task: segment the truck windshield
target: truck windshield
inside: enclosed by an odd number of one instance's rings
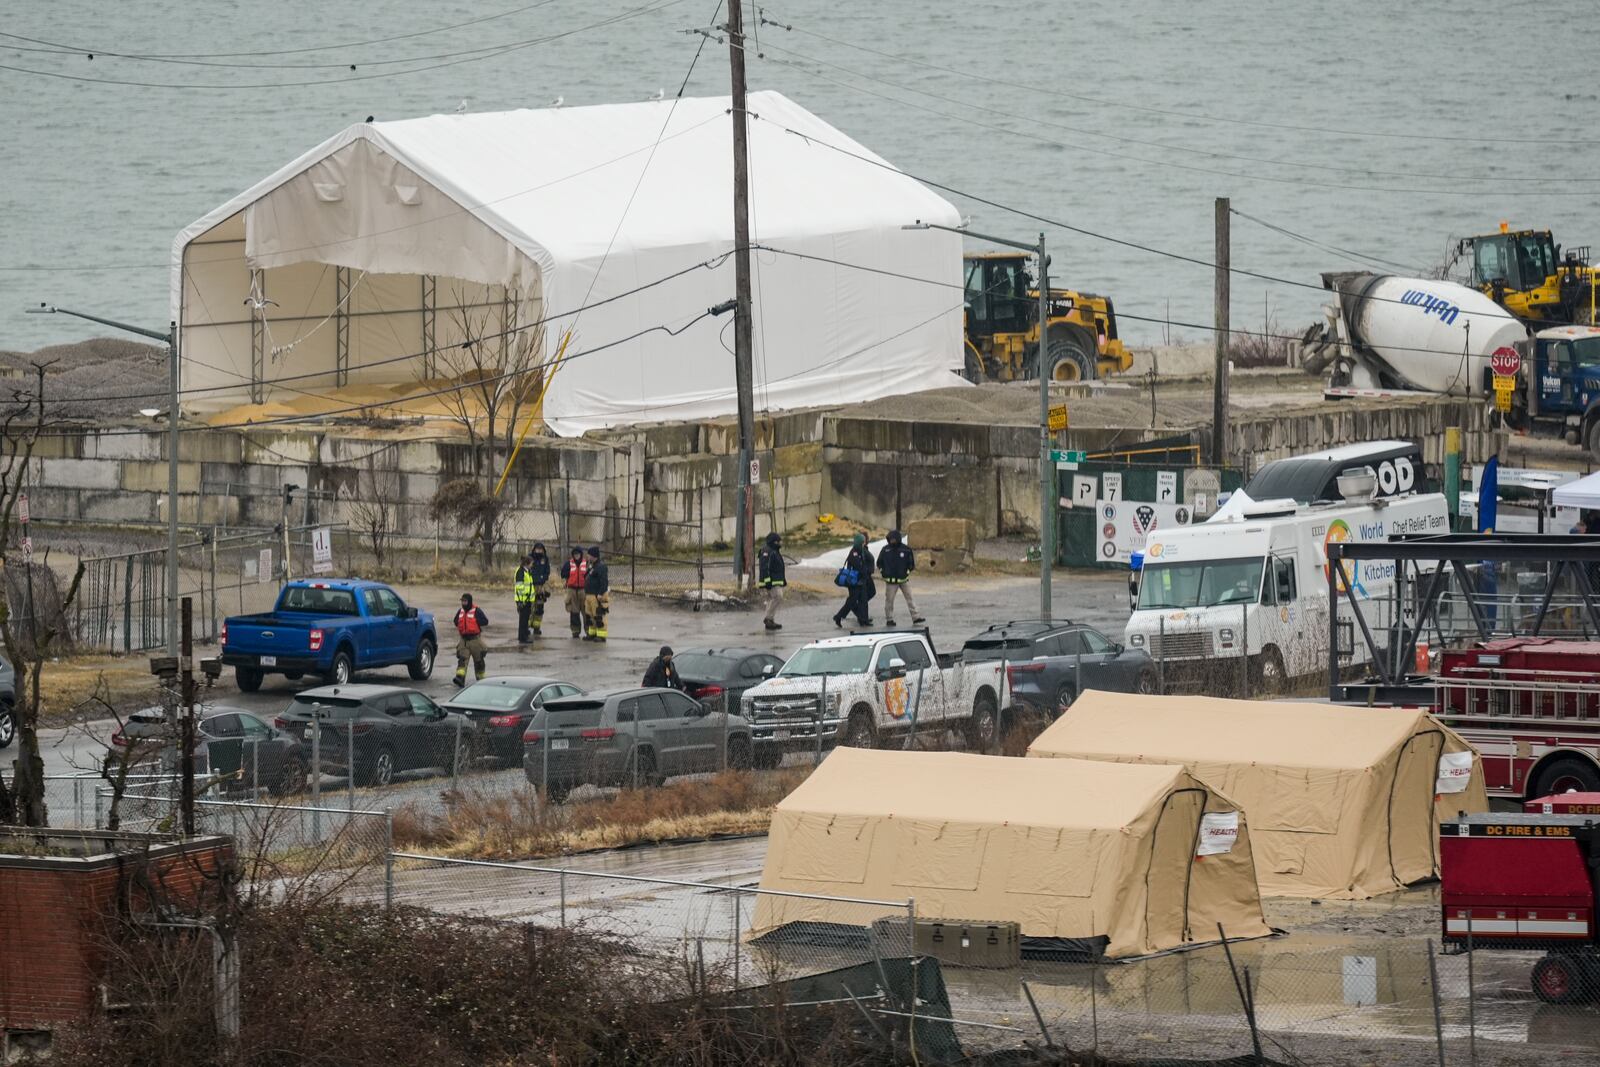
[[[804,648],[795,653],[777,674],[781,676],[806,676],[866,673],[873,649],[871,645],[854,646],[823,648]]]
[[[1573,340],[1572,345],[1576,365],[1584,367],[1600,367],[1600,335]]]
[[[1259,598],[1264,561],[1261,557],[1235,559],[1211,560],[1166,564],[1144,564],[1137,609],[1193,608],[1235,603],[1255,603]]]

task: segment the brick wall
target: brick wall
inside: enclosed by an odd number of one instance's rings
[[[146,851],[67,857],[0,854],[0,1029],[48,1029],[89,1016],[98,1001],[100,983],[106,978],[104,942],[119,919],[150,911],[153,896],[190,914],[208,912],[227,890],[217,872],[232,865],[231,842],[213,837],[183,844],[155,842]]]

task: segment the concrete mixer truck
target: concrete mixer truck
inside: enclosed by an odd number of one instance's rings
[[[1600,457],[1600,326],[1559,326],[1533,332],[1481,291],[1454,282],[1358,272],[1323,273],[1323,284],[1336,298],[1323,308],[1325,321],[1307,331],[1301,342],[1301,364],[1308,373],[1328,375],[1326,397],[1377,396],[1415,392],[1479,397],[1493,405],[1495,375],[1514,377],[1516,384],[1504,421],[1513,429],[1543,436],[1560,436]]]

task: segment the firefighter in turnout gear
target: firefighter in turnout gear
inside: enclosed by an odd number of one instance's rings
[[[560,573],[565,585],[565,605],[568,612],[572,639],[584,636],[585,594],[589,565],[581,548],[575,546],[570,549],[569,557],[561,566]]]
[[[888,531],[886,545],[880,552],[878,558],[878,570],[887,587],[885,608],[886,624],[891,627],[895,625],[893,617],[897,594],[903,595],[914,624],[923,624],[925,620],[917,609],[910,587],[911,574],[915,569],[914,553],[910,546],[904,543],[901,533],[897,528]]]
[[[551,594],[550,584],[551,572],[551,565],[543,542],[535,542],[529,557],[530,563],[528,568],[533,590],[533,608],[531,614],[531,626],[532,636],[536,638],[542,636],[542,625],[547,603]]]
[[[781,550],[781,535],[775,531],[767,535],[765,545],[758,554],[758,585],[764,592],[766,609],[764,619],[764,628],[769,631],[779,630],[783,627],[775,621],[775,616],[784,596],[786,585],[785,560]]]
[[[459,638],[456,650],[457,664],[453,682],[458,688],[465,685],[468,659],[473,662],[476,680],[482,680],[486,674],[486,657],[488,649],[481,632],[488,626],[488,620],[482,609],[475,606],[471,594],[464,593],[461,598],[461,605],[453,620]]]
[[[586,639],[602,642],[608,640],[607,617],[609,613],[609,577],[607,564],[602,560],[599,546],[591,546],[588,550],[587,576],[585,582],[587,625]]]

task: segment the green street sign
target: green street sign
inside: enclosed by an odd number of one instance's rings
[[[1086,452],[1079,450],[1051,450],[1049,454],[1052,462],[1059,464],[1078,464],[1086,461]]]

